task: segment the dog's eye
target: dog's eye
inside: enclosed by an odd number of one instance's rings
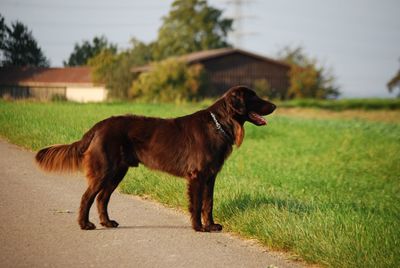
[[[249,96],[248,99],[252,101],[254,101],[258,99],[258,96],[255,94],[253,94]]]

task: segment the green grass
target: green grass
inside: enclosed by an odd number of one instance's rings
[[[303,108],[318,108],[322,109],[335,110],[339,111],[349,109],[377,110],[400,110],[400,98],[394,99],[384,99],[374,98],[372,99],[350,99],[328,100],[304,99],[298,99],[280,102],[278,102],[280,107],[292,108],[296,107]]]
[[[269,125],[265,127],[256,127],[246,123],[246,134],[243,146],[234,151],[217,179],[215,197],[215,217],[226,229],[240,234],[245,237],[255,238],[271,248],[289,251],[308,261],[331,267],[400,267],[400,124],[395,124],[350,120],[315,120],[274,116],[270,116]],[[0,135],[15,143],[34,150],[53,143],[68,143],[80,138],[84,131],[96,122],[108,116],[117,114],[134,113],[168,117],[186,114],[201,108],[197,105],[158,105],[125,103],[105,104],[39,103],[29,102],[0,102]],[[120,187],[123,192],[150,197],[170,206],[186,209],[187,203],[186,198],[185,181],[140,167],[130,171]]]

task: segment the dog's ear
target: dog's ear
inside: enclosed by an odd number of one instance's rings
[[[226,95],[226,101],[228,105],[229,108],[237,114],[244,115],[246,112],[246,107],[244,99],[244,93],[241,91],[233,91]]]
[[[234,128],[235,144],[238,148],[240,147],[243,141],[244,137],[244,127],[235,121],[234,122]]]

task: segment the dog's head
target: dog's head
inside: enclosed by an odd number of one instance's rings
[[[264,125],[268,122],[262,116],[270,114],[274,111],[276,107],[274,104],[259,97],[257,95],[253,90],[245,86],[237,86],[232,88],[225,93],[224,98],[226,102],[228,107],[234,115],[237,118],[243,123],[246,121],[250,122],[258,126]]]

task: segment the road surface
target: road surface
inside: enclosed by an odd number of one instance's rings
[[[91,231],[81,231],[76,221],[79,202],[86,185],[82,174],[70,175],[44,174],[35,166],[33,153],[0,140],[0,239],[0,267],[231,267],[300,267],[299,263],[285,260],[285,255],[269,252],[254,243],[242,240],[225,233],[196,233],[191,229],[188,216],[155,203],[115,192],[109,205],[110,217],[115,219],[120,223],[120,227],[113,229],[100,228],[95,205],[91,211],[91,220],[99,228]]]

